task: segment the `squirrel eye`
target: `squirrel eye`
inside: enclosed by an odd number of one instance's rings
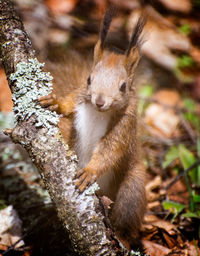
[[[91,84],[91,80],[90,75],[87,80],[87,85],[90,85]]]
[[[120,90],[121,92],[125,92],[126,88],[126,83],[124,83],[126,82],[122,83],[121,87],[120,85]]]

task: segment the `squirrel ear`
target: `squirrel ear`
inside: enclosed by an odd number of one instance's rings
[[[103,49],[101,47],[101,42],[102,41],[98,40],[94,48],[94,65],[95,65],[101,60],[103,53]]]
[[[129,76],[133,73],[139,62],[140,58],[140,56],[139,51],[137,47],[135,47],[130,50],[129,55],[126,55],[125,59],[124,60],[124,66],[127,72],[128,76]]]

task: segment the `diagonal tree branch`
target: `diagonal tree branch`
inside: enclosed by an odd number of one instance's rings
[[[19,18],[14,9],[12,2],[9,0],[0,0],[0,54],[13,96],[15,118],[16,126],[9,134],[15,143],[20,143],[27,150],[32,160],[36,165],[55,205],[59,216],[69,234],[71,240],[75,251],[82,255],[128,255],[128,252],[117,244],[114,246],[106,236],[106,228],[103,221],[104,216],[102,215],[98,199],[94,194],[96,184],[87,189],[83,194],[79,194],[75,189],[73,178],[75,174],[77,166],[77,160],[75,155],[64,142],[58,130],[57,125],[59,119],[58,115],[40,107],[37,103],[37,99],[42,96],[49,94],[52,88],[51,82],[52,78],[49,73],[42,72],[42,65],[37,61],[29,39]]]

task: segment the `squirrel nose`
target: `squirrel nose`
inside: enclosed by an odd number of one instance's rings
[[[103,107],[105,103],[105,102],[102,97],[103,96],[99,96],[96,100],[96,106],[99,108]]]

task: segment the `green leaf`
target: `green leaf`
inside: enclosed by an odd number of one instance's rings
[[[145,98],[151,97],[153,93],[153,87],[150,85],[144,85],[146,86],[142,86],[139,91],[138,93],[140,98],[142,98],[139,102],[138,106],[138,110],[139,114],[143,114],[142,113],[144,109],[147,104],[146,103]]]
[[[200,216],[197,214],[192,212],[188,212],[181,215],[182,216],[186,218],[196,218],[200,219]]]
[[[200,203],[200,195],[195,195],[197,194],[193,195],[193,199],[195,203]]]
[[[178,65],[176,65],[180,68],[183,68],[190,67],[194,65],[194,60],[188,55],[185,55],[181,56],[178,60]]]
[[[197,243],[195,239],[193,237],[193,243],[195,247],[196,252],[196,256],[199,256],[199,251]]]
[[[188,110],[193,111],[195,110],[195,103],[192,99],[188,98],[185,98],[183,102],[185,108],[186,107]]]
[[[180,144],[178,148],[179,152],[179,157],[184,169],[186,170],[188,168],[193,164],[196,160],[192,152],[187,149],[183,144]],[[189,175],[193,183],[196,183],[197,178],[197,174],[196,169],[194,169],[189,172]]]
[[[199,187],[200,185],[200,164],[197,168],[197,183]],[[197,154],[199,158],[200,156],[200,137],[198,137],[197,142]]]
[[[165,210],[169,210],[173,213],[177,213],[178,211],[178,213],[182,211],[186,206],[186,205],[179,203],[178,203],[174,201],[168,201],[166,200],[162,202],[162,205]]]
[[[200,137],[198,137],[197,142],[197,154],[200,158]]]
[[[182,164],[184,168],[184,176],[187,188],[189,193],[190,205],[190,209],[193,213],[195,206],[195,204],[193,200],[193,191],[190,185],[190,184],[186,170],[188,168],[195,162],[195,158],[192,152],[191,152],[182,144],[180,144],[179,147],[179,157]],[[189,175],[193,183],[196,183],[197,177],[197,175],[196,168],[189,172]]]
[[[172,219],[172,223],[174,220],[183,209],[186,208],[186,205],[172,201],[164,201],[163,200],[162,205],[165,210],[168,210],[175,215],[173,217]]]
[[[183,104],[184,102],[184,107],[188,109],[188,112],[184,113],[183,115],[187,121],[188,121],[194,126],[197,131],[200,131],[200,119],[198,115],[194,113],[194,112],[196,108],[196,103],[192,100],[188,98],[186,98],[185,100],[184,98]]]
[[[197,182],[196,182],[198,187],[200,187],[200,164],[197,168]]]
[[[179,80],[184,83],[190,83],[194,81],[194,76],[190,74],[186,74],[182,71],[178,65],[177,63],[177,65],[174,69],[173,72],[174,70],[174,74],[177,78]]]
[[[167,152],[165,156],[164,161],[162,164],[162,167],[165,168],[170,165],[173,161],[179,157],[179,152],[177,147],[175,146],[171,146]]]
[[[186,36],[190,34],[192,30],[191,29],[190,25],[189,24],[185,24],[180,27],[179,28],[180,32],[185,35],[186,35]]]
[[[192,152],[188,150],[185,146],[186,145],[180,144],[178,148],[179,154],[180,159],[184,169],[186,169],[190,167],[195,161],[195,158]]]
[[[7,206],[4,200],[0,199],[0,210],[5,209]]]
[[[150,85],[145,85],[141,87],[139,91],[139,96],[141,97],[148,98],[146,97],[151,97],[153,93],[153,87]]]

